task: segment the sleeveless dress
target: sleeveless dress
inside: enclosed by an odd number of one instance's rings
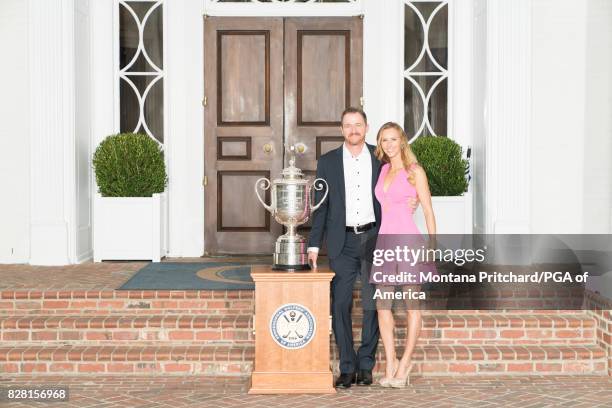
[[[385,163],[382,168],[375,189],[375,195],[381,206],[382,213],[381,225],[375,246],[378,252],[391,250],[396,251],[396,247],[400,247],[402,251],[407,248],[427,250],[427,242],[417,227],[408,204],[408,199],[417,197],[417,190],[408,180],[408,174],[405,169],[399,169],[385,192],[384,181],[391,168],[391,164]],[[370,283],[384,286],[389,284],[380,283],[380,276],[397,275],[404,272],[413,273],[417,281],[409,283],[397,283],[396,286],[420,284],[420,271],[437,273],[434,262],[417,262],[413,264],[414,260],[411,255],[406,261],[403,252],[399,258],[396,254],[390,262],[381,258],[385,262],[379,266],[373,265],[370,277]],[[374,272],[379,272],[377,276],[378,280],[373,280]]]

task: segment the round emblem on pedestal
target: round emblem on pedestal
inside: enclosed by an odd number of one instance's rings
[[[316,330],[316,323],[313,315],[308,308],[299,304],[285,304],[278,308],[272,316],[270,323],[270,331],[273,339],[282,347],[288,349],[299,349],[304,347],[311,341],[315,334]]]

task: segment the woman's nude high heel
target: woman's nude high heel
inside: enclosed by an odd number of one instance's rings
[[[413,367],[413,363],[411,363],[408,368],[406,374],[406,376],[402,378],[392,378],[389,383],[389,386],[393,388],[405,388],[408,384],[409,386],[410,378],[410,371],[411,373]]]
[[[395,361],[393,373],[391,378],[387,377],[383,377],[379,380],[379,384],[383,387],[391,387],[390,383],[397,372],[399,368],[399,361],[396,357]]]

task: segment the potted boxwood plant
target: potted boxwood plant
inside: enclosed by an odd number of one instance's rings
[[[168,181],[162,149],[156,141],[146,135],[140,134],[125,133],[110,136],[103,140],[97,148],[93,156],[93,166],[99,191],[96,197],[94,212],[94,261],[109,260],[150,260],[158,262],[165,253],[165,245],[164,216],[166,199],[164,191]]]
[[[437,232],[441,234],[472,234],[472,197],[468,190],[468,180],[467,175],[470,163],[463,156],[462,147],[454,141],[446,137],[440,136],[418,137],[411,145],[417,159],[426,172],[432,196],[432,203],[437,223]],[[426,231],[424,219],[419,207],[416,216],[417,223],[422,231]]]

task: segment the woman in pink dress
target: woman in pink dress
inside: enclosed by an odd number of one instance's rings
[[[431,196],[425,171],[419,166],[416,158],[409,145],[407,136],[401,126],[393,122],[388,122],[381,127],[377,135],[377,147],[375,153],[378,159],[385,163],[382,168],[375,189],[375,194],[382,207],[382,219],[376,246],[378,251],[395,248],[397,243],[411,248],[426,247],[425,242],[413,219],[413,212],[409,204],[409,198],[417,198],[423,210],[429,236],[434,237],[436,233],[436,224],[431,202]],[[409,383],[409,375],[412,368],[412,354],[420,334],[422,322],[421,312],[417,302],[406,299],[408,326],[404,352],[400,360],[396,359],[394,332],[395,325],[390,303],[377,300],[377,309],[380,334],[383,342],[387,364],[385,376],[379,381],[382,386],[399,388],[404,387]],[[396,257],[393,262],[385,262],[382,268],[373,268],[371,272],[378,270],[377,280],[372,274],[370,281],[376,284],[381,293],[394,291],[394,284],[380,283],[380,276],[397,275],[401,272],[417,272],[422,264],[415,264]],[[420,282],[417,277],[415,282],[395,284],[401,286],[403,292],[420,293]]]

